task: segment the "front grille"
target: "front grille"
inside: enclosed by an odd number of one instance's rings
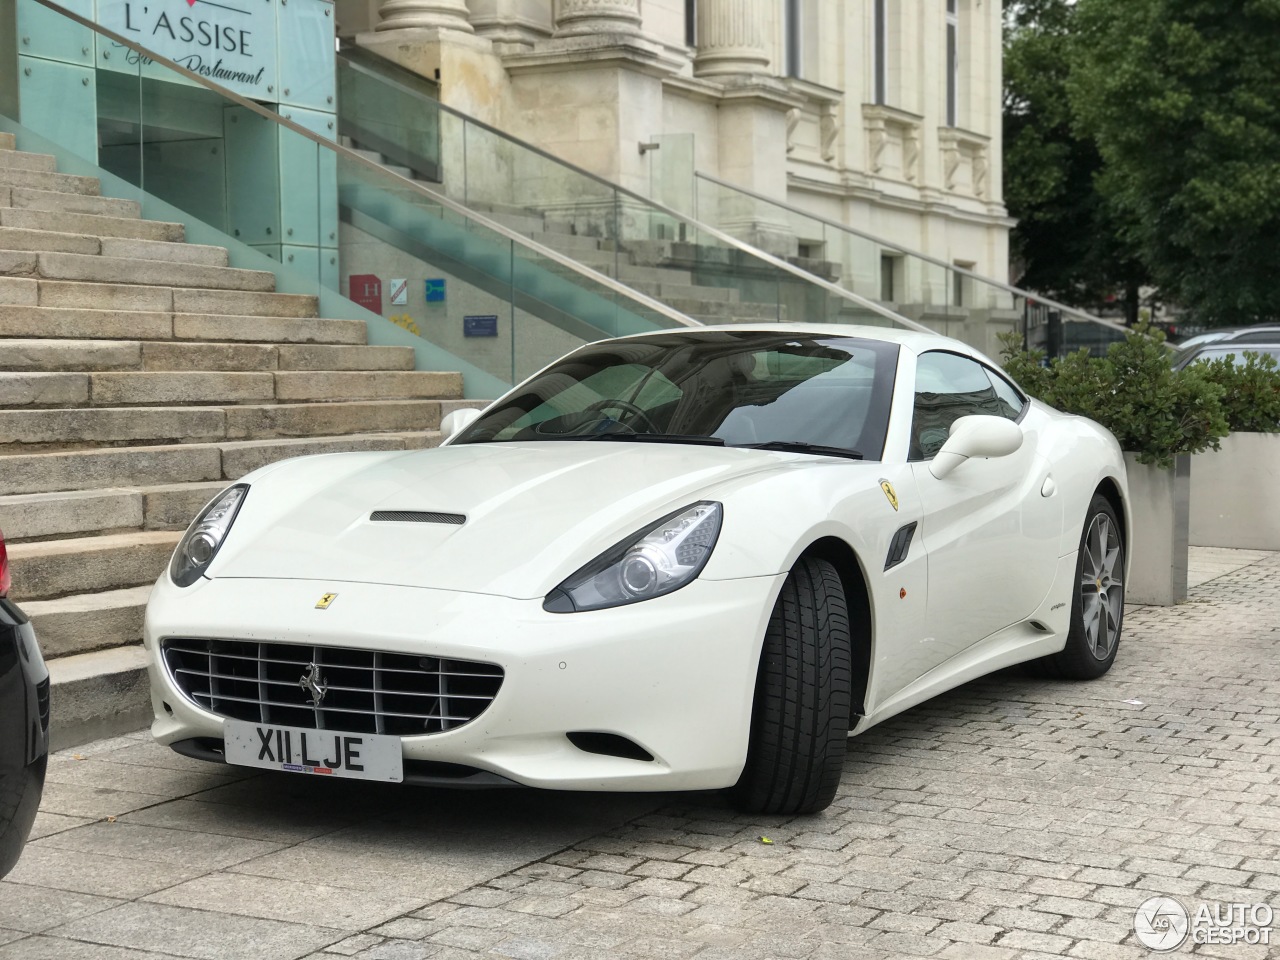
[[[456,728],[478,717],[494,699],[503,681],[503,668],[488,663],[345,648],[233,640],[169,639],[162,644],[165,667],[176,686],[193,703],[220,716],[247,721],[326,730],[406,736],[439,733]],[[304,679],[308,675],[326,690],[317,707]]]
[[[452,525],[461,525],[465,523],[466,519],[465,515],[450,513],[411,511],[375,511],[370,515],[370,520],[376,522],[410,522],[433,523]]]

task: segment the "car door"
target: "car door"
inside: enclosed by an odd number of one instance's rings
[[[999,374],[973,358],[943,351],[922,353],[917,361],[915,402],[909,456],[922,509],[921,538],[928,555],[929,594],[926,617],[938,664],[991,634],[1032,614],[1048,590],[1056,567],[1058,538],[1061,530],[1061,500],[1049,478],[1049,464],[1038,454],[1038,434],[1044,425],[1015,388]],[[965,415],[999,415],[1019,423],[1025,435],[1020,449],[1004,457],[971,459],[940,480],[932,475],[928,463],[946,441],[952,422]]]

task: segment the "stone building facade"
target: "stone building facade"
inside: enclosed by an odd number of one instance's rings
[[[993,0],[338,0],[339,29],[361,45],[440,82],[441,100],[621,185],[694,213],[700,198],[707,221],[706,187],[691,180],[696,170],[1000,280],[1007,275],[1008,217],[1001,199],[1001,5]],[[754,215],[752,238],[785,254],[815,243],[766,211]]]

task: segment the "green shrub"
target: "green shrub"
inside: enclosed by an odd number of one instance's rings
[[[1058,410],[1091,418],[1112,431],[1123,450],[1136,454],[1138,461],[1169,468],[1177,455],[1219,448],[1219,440],[1230,431],[1222,402],[1225,389],[1199,364],[1180,371],[1172,371],[1163,333],[1142,325],[1127,333],[1124,340],[1111,345],[1105,357],[1095,359],[1085,349],[1044,366],[1042,352],[1024,350],[1017,335],[1005,335],[1002,357],[1006,370],[1030,394]]]
[[[1237,366],[1229,356],[1195,364],[1208,379],[1223,388],[1222,406],[1231,432],[1280,432],[1280,370],[1274,357],[1242,349],[1243,365]]]

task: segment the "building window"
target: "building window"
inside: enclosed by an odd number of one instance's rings
[[[895,303],[895,279],[897,268],[898,257],[888,254],[882,254],[880,260],[880,301],[887,303]]]
[[[950,127],[958,127],[958,104],[959,56],[958,52],[959,24],[958,0],[946,0],[946,50],[947,72],[946,105],[946,125]]]
[[[801,10],[802,0],[783,0],[785,56],[785,76],[799,78],[802,74],[802,41]]]
[[[685,42],[688,47],[696,47],[697,43],[697,0],[685,0],[684,4],[685,24]]]
[[[874,0],[873,15],[873,102],[878,105],[887,105],[888,67],[887,55],[888,45],[888,22],[887,0]]]

